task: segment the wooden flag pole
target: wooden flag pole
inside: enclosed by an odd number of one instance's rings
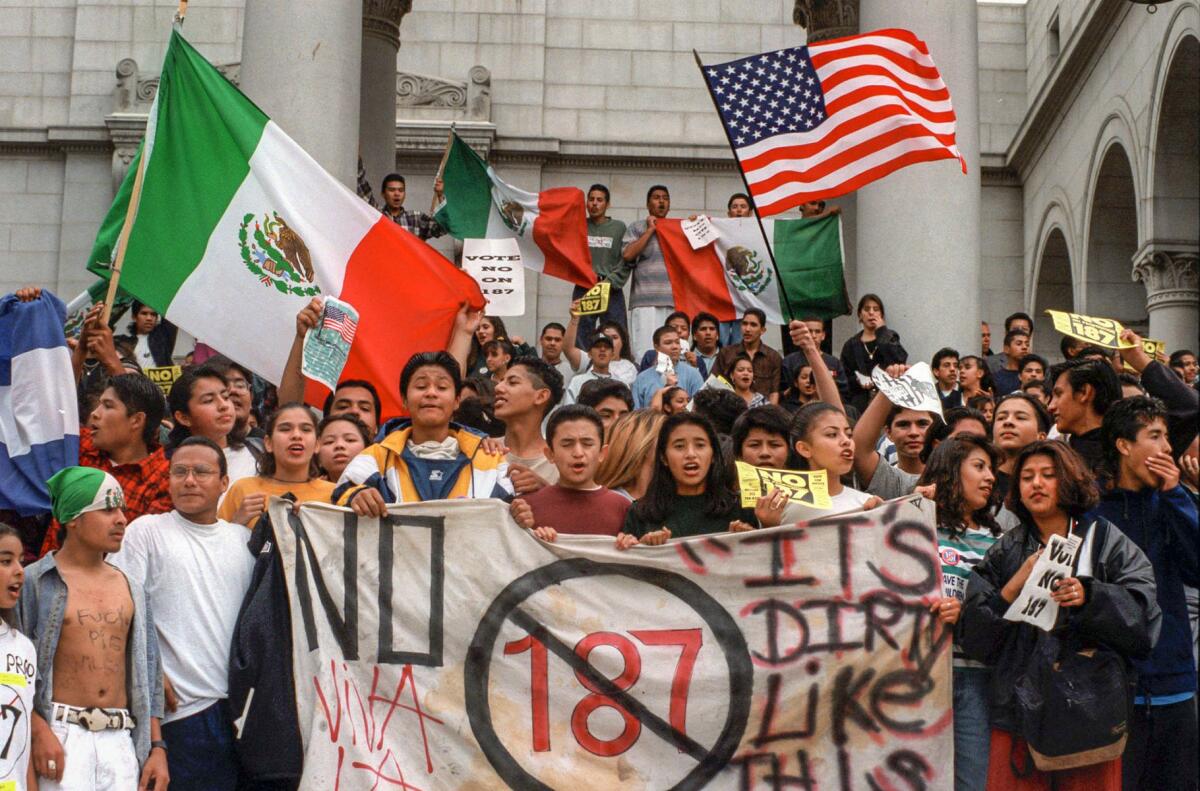
[[[452,122],[448,133],[447,144],[440,162],[435,180],[443,178],[444,170],[446,164],[449,156],[455,134],[455,124]]]
[[[115,259],[111,267],[108,286],[101,318],[102,324],[108,324],[117,290],[125,256],[128,240],[137,211],[141,193],[146,162],[146,153],[144,145],[140,155],[137,169],[131,191],[129,205],[118,240]]]
[[[760,229],[779,287],[779,293],[790,320],[796,318],[789,302],[786,289],[774,256],[771,240],[767,236],[747,179],[745,173],[737,159],[736,149],[727,127],[721,119],[720,110],[710,85],[704,77],[704,66],[695,48],[693,54],[709,95],[735,159],[735,165],[743,181],[752,211]]]

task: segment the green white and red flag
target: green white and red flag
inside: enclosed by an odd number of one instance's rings
[[[453,132],[443,168],[444,200],[435,213],[437,221],[457,239],[489,238],[515,238],[526,268],[585,287],[593,286],[596,281],[588,245],[587,222],[584,193],[577,187],[556,187],[534,194],[505,183],[488,164]]]
[[[143,144],[104,221],[87,266],[92,272],[109,277],[126,215],[133,209],[119,286],[187,332],[272,382],[279,382],[294,338],[296,313],[314,296],[333,295],[359,310],[359,328],[342,376],[377,382],[386,415],[402,411],[395,385],[404,363],[414,352],[446,348],[457,310],[465,302],[480,310],[485,303],[475,282],[427,244],[384,217],[329,174],[188,43],[177,30],[172,32]],[[143,169],[140,197],[132,199],[137,169]],[[310,386],[310,399],[322,397]]]

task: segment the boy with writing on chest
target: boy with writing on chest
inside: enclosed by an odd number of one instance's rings
[[[38,661],[34,711],[32,715],[33,764],[42,789],[164,789],[169,781],[164,747],[159,724],[163,711],[163,682],[157,640],[141,585],[131,584],[122,572],[105,561],[106,554],[119,551],[126,523],[122,488],[110,474],[93,468],[67,467],[48,481],[54,515],[65,531],[61,548],[26,568],[26,583],[18,605],[21,628],[36,644]]]
[[[589,406],[569,405],[556,410],[548,422],[546,456],[558,470],[558,482],[514,500],[510,511],[518,525],[532,530],[541,540],[554,541],[558,533],[573,534],[593,534],[615,536],[619,533],[631,501],[595,482],[596,472],[606,450],[603,445],[604,428],[599,414]]]

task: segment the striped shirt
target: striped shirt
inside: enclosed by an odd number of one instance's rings
[[[938,528],[937,533],[943,577],[943,595],[964,601],[968,579],[974,566],[982,559],[988,550],[997,540],[999,536],[993,536],[990,530],[979,528],[970,529],[952,538],[949,530]],[[968,659],[956,643],[954,650],[953,666],[983,668],[987,664]]]
[[[633,267],[629,305],[630,309],[646,307],[674,307],[674,298],[665,262],[656,233],[650,236],[644,248],[634,261],[630,262]],[[639,239],[646,230],[647,222],[643,219],[628,225],[622,241],[622,249]]]

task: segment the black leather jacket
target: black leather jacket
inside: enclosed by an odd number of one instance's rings
[[[1085,588],[1085,604],[1077,608],[1060,608],[1055,629],[1088,644],[1101,644],[1130,660],[1148,657],[1160,633],[1162,614],[1156,600],[1155,574],[1146,555],[1113,524],[1098,518],[1091,548],[1091,573],[1079,569],[1088,544],[1084,543],[1075,570]],[[1009,605],[1000,594],[1005,583],[1015,574],[1027,557],[1042,547],[1036,526],[1021,523],[999,539],[973,571],[968,582],[965,604],[956,634],[962,649],[972,658],[992,665],[990,706],[992,727],[1019,733],[1014,690],[1018,679],[1023,675],[1042,631],[1030,624],[1003,620]],[[1076,523],[1076,532],[1083,536],[1091,521]]]

